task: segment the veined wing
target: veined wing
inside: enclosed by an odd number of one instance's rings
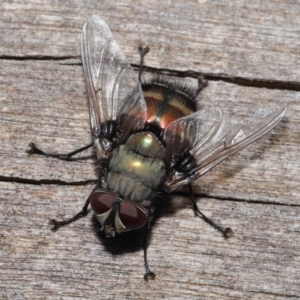
[[[131,120],[135,117],[136,122],[122,122],[128,132],[132,127],[139,127],[145,118],[146,112],[146,105],[138,78],[128,61],[116,42],[106,22],[99,15],[93,15],[85,24],[82,31],[81,49],[82,61],[86,82],[89,101],[91,127],[99,160],[105,155],[104,153],[110,146],[110,140],[102,141],[98,139],[101,132],[101,125],[109,121],[115,121],[122,115],[126,116],[125,120]]]
[[[177,176],[173,181],[168,183],[167,188],[171,191],[179,189],[183,186],[189,184],[204,174],[229,156],[239,151],[256,140],[264,135],[279,123],[285,114],[287,109],[287,105],[285,105],[276,110],[265,108],[258,109],[251,119],[247,122],[243,124],[242,120],[225,114],[222,115],[221,123],[217,131],[212,135],[208,135],[204,136],[200,134],[198,139],[194,143],[194,145],[190,152],[194,157],[197,162],[196,166],[189,172],[181,176]],[[217,114],[209,115],[208,113],[207,117],[212,123],[215,115]]]

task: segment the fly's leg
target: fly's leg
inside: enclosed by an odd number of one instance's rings
[[[52,157],[63,160],[80,160],[89,158],[93,158],[95,156],[89,156],[83,157],[73,158],[73,156],[90,148],[93,146],[93,143],[91,143],[85,146],[75,150],[66,154],[60,154],[48,152],[46,152],[40,149],[32,142],[29,144],[30,149],[26,152],[31,155],[34,154],[40,155],[48,157]]]
[[[71,223],[86,215],[87,214],[87,210],[90,202],[90,197],[92,193],[93,193],[95,189],[94,189],[86,201],[84,205],[80,211],[72,217],[68,219],[60,221],[56,221],[55,219],[50,220],[50,224],[54,226],[50,229],[53,231],[55,231],[57,230],[61,227]]]
[[[207,223],[209,224],[220,232],[221,232],[224,238],[229,238],[233,235],[233,231],[230,227],[225,228],[215,223],[210,219],[203,214],[199,209],[197,205],[191,185],[189,185],[190,197],[195,215],[196,215],[201,218]],[[176,163],[175,168],[181,172],[185,172],[187,174],[191,174],[192,176],[192,171],[196,165],[196,161],[195,161],[194,157],[187,153],[185,156],[184,156]]]
[[[196,92],[196,96],[198,96],[201,91],[206,87],[208,86],[208,83],[206,79],[205,79],[202,75],[198,77],[198,86]]]
[[[142,71],[143,73],[144,59],[145,55],[150,51],[150,49],[147,45],[146,47],[139,46],[140,58],[139,73],[138,78],[140,83],[141,83]]]
[[[144,280],[148,281],[149,280],[154,280],[155,278],[155,273],[152,272],[149,267],[148,262],[147,255],[148,241],[150,225],[152,220],[152,216],[150,216],[149,219],[148,223],[144,237],[143,242],[144,260],[144,264],[146,272],[144,276]]]
[[[227,227],[228,228],[225,228],[215,223],[210,219],[203,214],[199,209],[196,202],[191,185],[189,185],[190,197],[193,207],[193,209],[196,215],[203,219],[204,221],[222,233],[223,237],[227,239],[233,236],[233,232],[231,228]]]

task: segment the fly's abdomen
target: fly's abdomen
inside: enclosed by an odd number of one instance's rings
[[[166,128],[174,121],[182,117],[184,117],[193,113],[197,110],[195,101],[190,99],[194,99],[196,97],[196,93],[192,90],[184,87],[177,89],[172,82],[165,81],[158,77],[153,80],[152,82],[143,84],[143,94],[145,98],[147,105],[147,116],[146,118],[147,122],[157,124],[161,128]]]
[[[150,132],[143,132],[131,135],[125,144],[118,147],[112,152],[112,156],[110,161],[106,180],[108,188],[118,194],[123,198],[143,204],[153,196],[156,192],[165,177],[166,173],[165,165],[162,159],[163,158],[164,148],[156,137]]]

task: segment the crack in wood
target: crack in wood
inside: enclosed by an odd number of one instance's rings
[[[96,184],[98,180],[96,179],[90,179],[81,181],[73,182],[69,182],[57,179],[53,180],[47,179],[42,179],[38,180],[32,179],[28,179],[17,177],[12,177],[0,176],[0,181],[6,182],[10,182],[27,184],[40,185],[44,184],[51,185],[58,185],[77,186],[81,186],[93,184]]]
[[[179,71],[171,69],[163,68],[155,68],[147,66],[144,66],[144,72],[157,73],[164,75],[185,78],[189,77],[192,78],[197,78],[200,76],[202,76],[209,81],[221,81],[237,85],[249,87],[263,88],[279,90],[300,91],[300,82],[294,81],[284,81],[269,79],[257,79],[253,78],[251,79],[243,77],[234,76],[230,76],[226,74],[202,73],[191,70],[183,71]],[[0,59],[11,60],[24,61],[28,60],[53,61],[62,61],[76,59],[80,59],[80,56],[61,56],[59,57],[38,55],[16,56],[12,56],[2,55]],[[76,62],[69,63],[65,62],[64,65],[78,65],[78,66],[82,65],[81,62],[76,63]],[[138,71],[140,66],[132,63],[131,65],[134,69]]]

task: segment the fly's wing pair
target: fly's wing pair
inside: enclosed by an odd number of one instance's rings
[[[131,67],[125,56],[117,44],[107,24],[99,16],[94,15],[84,25],[82,35],[82,60],[89,100],[91,127],[98,160],[104,159],[112,141],[101,138],[101,126],[107,122],[119,120],[122,132],[128,133],[132,130],[142,129],[146,116],[146,105],[137,75]],[[166,183],[166,187],[170,192],[179,189],[184,185],[189,184],[229,156],[242,149],[271,130],[283,117],[287,109],[285,105],[276,110],[264,108],[258,110],[250,120],[246,121],[224,114],[220,109],[212,107],[204,108],[186,117],[180,118],[169,125],[164,132],[163,139],[166,145],[166,152],[178,155],[188,149],[190,154],[196,159],[196,165],[186,174],[177,175]]]
[[[146,105],[138,78],[128,61],[116,42],[106,22],[97,15],[93,15],[85,24],[82,32],[81,49],[82,61],[86,82],[89,101],[91,128],[98,160],[106,158],[107,152],[110,148],[112,141],[106,139],[101,136],[101,126],[109,121],[115,121],[123,116],[120,132],[128,132],[132,129],[135,130],[143,126],[146,114]]]
[[[190,139],[190,146],[189,153],[196,159],[196,166],[186,173],[175,177],[167,183],[168,191],[171,192],[179,189],[185,185],[189,184],[204,174],[229,156],[239,151],[256,140],[264,135],[280,122],[287,110],[287,105],[283,105],[277,109],[265,108],[259,108],[249,120],[243,120],[235,116],[227,115],[217,108],[206,108],[195,113],[187,117],[177,120],[169,125],[174,127],[166,133],[165,139],[169,141],[169,147],[175,147],[175,145],[181,145],[186,139],[188,135]],[[182,132],[179,141],[172,138],[172,131]]]

